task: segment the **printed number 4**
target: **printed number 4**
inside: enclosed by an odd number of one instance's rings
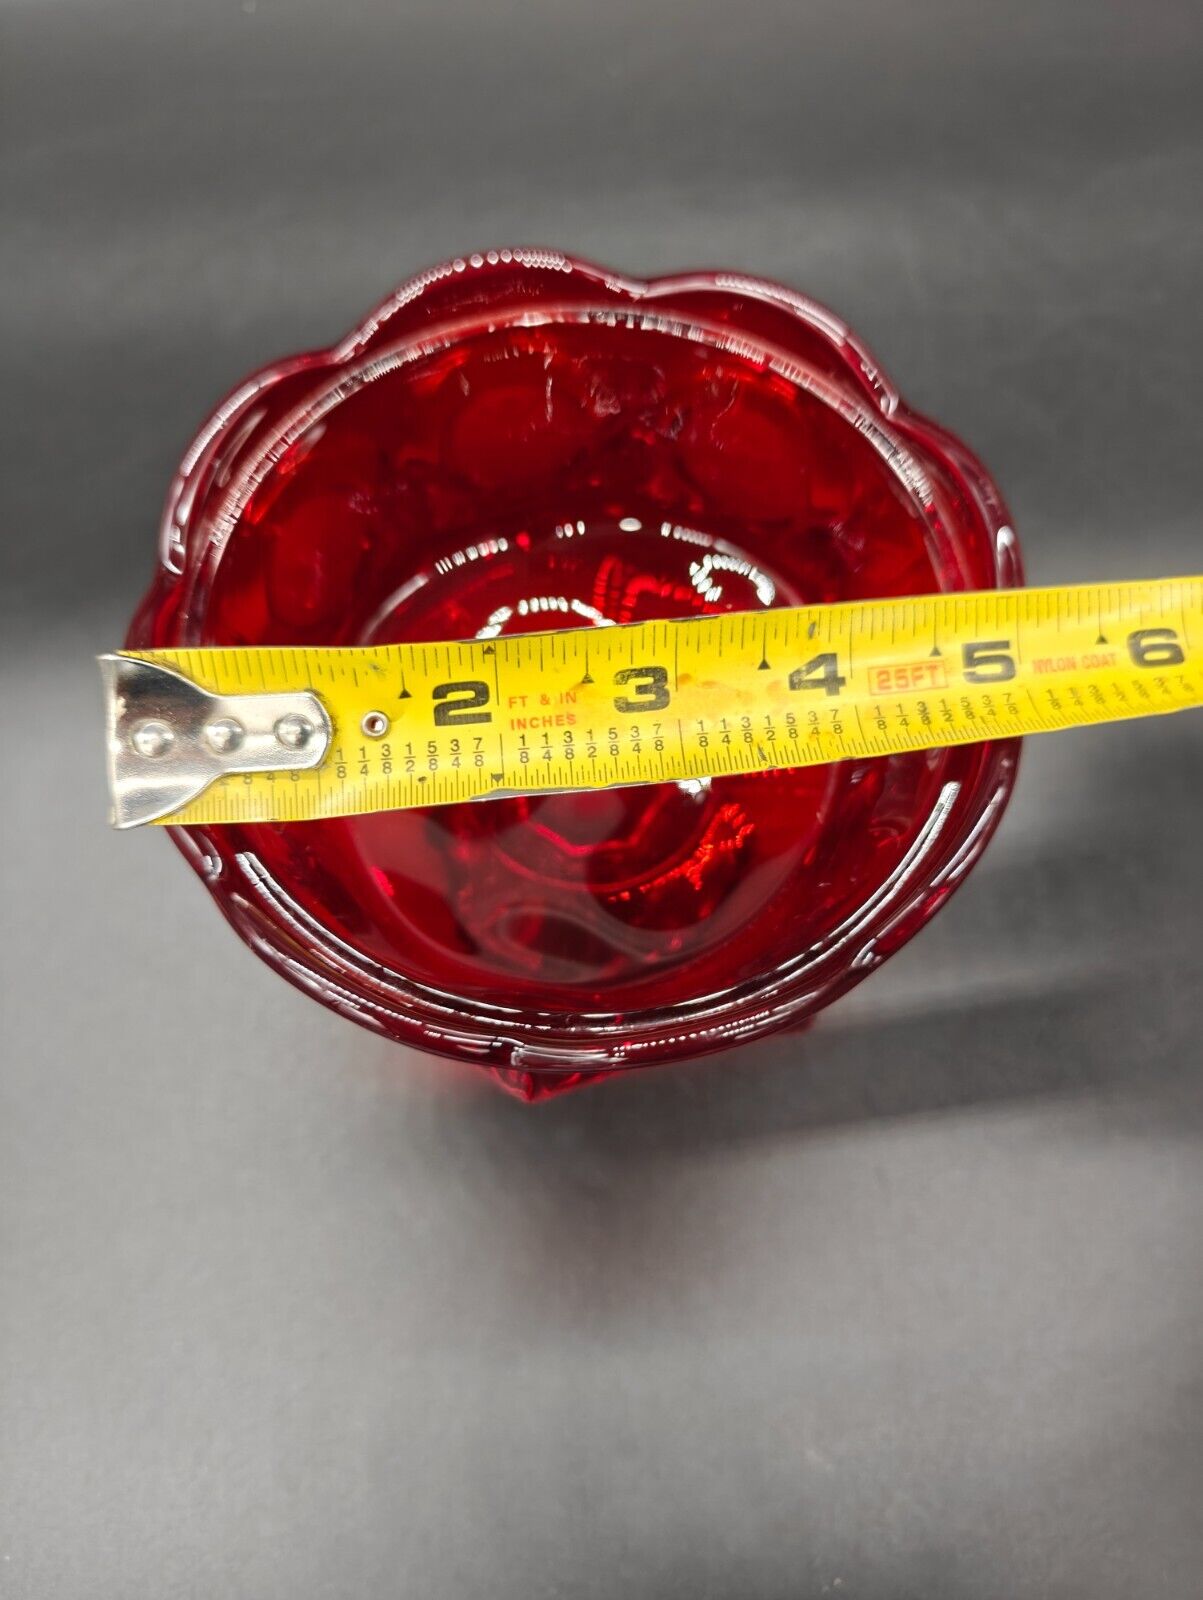
[[[814,657],[803,666],[795,669],[790,675],[788,682],[790,690],[822,690],[829,695],[837,695],[847,680],[838,673],[838,659],[834,652],[824,652]]]

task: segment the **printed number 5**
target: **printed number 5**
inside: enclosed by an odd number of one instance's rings
[[[1016,664],[1009,652],[1011,648],[1009,640],[992,640],[966,643],[962,650],[964,675],[967,681],[973,683],[998,683],[1014,679],[1016,675]]]

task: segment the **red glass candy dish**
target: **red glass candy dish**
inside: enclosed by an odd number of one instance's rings
[[[128,646],[355,643],[472,638],[815,602],[1011,586],[1022,581],[1017,549],[999,491],[963,444],[906,408],[863,346],[829,311],[772,283],[716,272],[637,282],[547,251],[500,250],[436,268],[402,286],[337,348],[284,361],[251,377],[214,412],[188,451],[167,499],[157,575],[130,628]],[[959,883],[988,840],[1012,788],[1018,746],[999,743],[705,782],[527,798],[298,824],[173,828],[173,837],[242,937],[283,975],[335,1010],[400,1042],[485,1065],[509,1088],[531,1099],[614,1070],[696,1055],[803,1022],[907,941]]]

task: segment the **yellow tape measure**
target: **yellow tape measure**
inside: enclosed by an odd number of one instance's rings
[[[178,649],[123,653],[101,659],[108,689],[109,772],[116,824],[291,821],[489,798],[510,793],[588,789],[755,772],[1010,737],[1203,705],[1203,577],[1159,581],[988,592],[797,608],[459,642],[343,648]]]

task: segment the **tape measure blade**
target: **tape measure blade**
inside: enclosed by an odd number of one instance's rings
[[[241,696],[314,695],[329,723],[323,759],[308,770],[230,771],[179,811],[157,820],[172,822],[291,821],[498,797],[679,781],[888,755],[1166,713],[1203,704],[1203,578],[910,597],[461,641],[358,647],[246,647],[122,653],[181,674],[230,710]]]

